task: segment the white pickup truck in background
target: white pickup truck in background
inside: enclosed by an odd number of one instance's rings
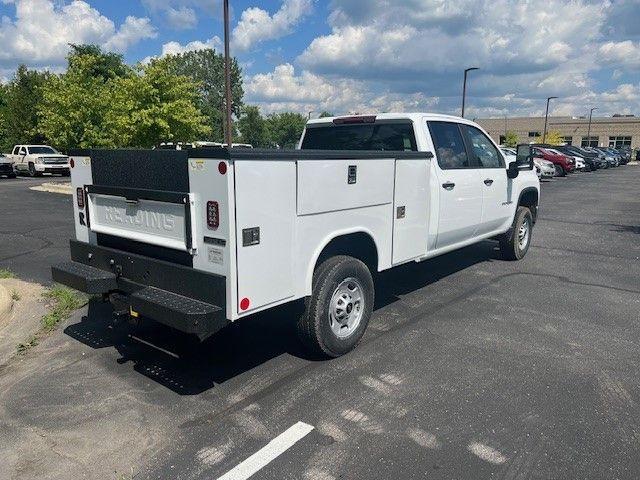
[[[69,158],[48,145],[16,145],[8,157],[13,161],[15,172],[19,174],[26,174],[33,177],[40,176],[45,173],[58,174],[68,176],[70,173],[69,162]]]
[[[52,267],[54,280],[90,294],[100,294],[111,300],[117,313],[152,319],[204,339],[235,320],[289,302],[304,299],[304,312],[297,322],[300,337],[312,352],[333,358],[352,350],[363,336],[374,307],[374,278],[376,273],[410,262],[419,262],[490,238],[498,241],[505,260],[521,260],[528,251],[538,210],[539,187],[530,146],[519,146],[517,160],[507,164],[497,145],[477,124],[460,118],[433,114],[416,113],[326,118],[309,122],[297,150],[200,149],[176,151],[111,151],[89,150],[73,152],[71,161],[76,237],[71,243],[71,262]]]

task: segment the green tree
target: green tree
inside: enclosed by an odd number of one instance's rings
[[[557,131],[547,131],[546,138],[543,137],[544,136],[535,137],[534,140],[535,143],[543,143],[547,144],[552,145],[562,145],[565,143],[563,137],[561,133]],[[543,142],[543,138],[544,138],[544,142]]]
[[[39,116],[42,130],[54,145],[64,150],[72,148],[113,148],[124,145],[107,124],[108,113],[115,107],[115,81],[120,78],[133,77],[133,71],[123,63],[122,57],[115,57],[90,47],[74,47],[68,58],[69,65],[66,74],[54,76],[43,90],[42,104],[39,109]]]
[[[206,123],[206,118],[198,108],[198,86],[189,78],[177,75],[172,65],[167,60],[157,60],[146,66],[139,66],[134,69],[125,65],[121,56],[103,52],[96,46],[74,46],[68,58],[69,66],[65,74],[53,77],[43,90],[43,99],[39,111],[42,130],[54,145],[62,149],[83,148],[151,147],[162,141],[178,140],[187,141],[196,140],[211,133]]]
[[[507,131],[505,135],[505,139],[504,144],[505,146],[513,148],[517,146],[518,144],[518,136],[516,132],[512,131]]]
[[[127,146],[134,147],[149,148],[163,141],[182,141],[187,142],[201,139],[211,135],[211,128],[208,124],[208,119],[198,107],[198,85],[186,76],[177,75],[168,59],[153,60],[149,65],[138,67],[138,74],[116,79],[114,81],[112,108],[108,112],[106,118],[107,127],[116,134],[118,141]]]
[[[124,62],[122,55],[110,52],[104,52],[99,45],[85,44],[80,45],[74,44],[70,44],[71,51],[68,57],[69,68],[76,68],[75,63],[80,59],[91,56],[94,60],[88,68],[85,64],[86,74],[92,77],[97,77],[105,81],[115,78],[127,76],[131,70]]]
[[[298,113],[290,112],[283,112],[285,113],[272,114],[268,116],[266,122],[270,140],[275,144],[281,148],[295,148],[301,136],[306,124],[307,120],[304,116]]]
[[[6,119],[6,108],[7,90],[7,86],[1,83],[0,84],[0,152],[4,151],[8,151],[12,146],[8,145],[6,128],[7,124]]]
[[[211,128],[211,140],[222,141],[224,136],[225,88],[224,65],[224,56],[212,49],[205,49],[164,57],[169,65],[175,69],[175,73],[186,76],[198,85],[198,105],[200,109],[208,118],[208,123]],[[242,111],[244,92],[243,88],[242,71],[235,57],[231,63],[232,105],[232,112],[236,117],[240,117]]]
[[[4,113],[5,121],[5,142],[10,145],[24,143],[42,143],[46,141],[46,137],[41,129],[38,114],[38,108],[40,104],[43,90],[50,83],[51,75],[47,72],[41,72],[30,70],[25,65],[20,65],[17,70],[15,76],[6,88]]]
[[[248,106],[243,109],[243,114],[239,119],[236,125],[241,134],[243,143],[248,143],[255,147],[265,147],[269,146],[268,135],[266,123],[257,106]]]
[[[329,112],[325,111],[324,111],[319,115],[319,119],[320,118],[334,117],[335,115]]]

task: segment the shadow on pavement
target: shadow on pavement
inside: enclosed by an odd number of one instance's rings
[[[63,331],[69,336],[95,349],[115,348],[121,356],[117,363],[133,362],[136,371],[181,395],[196,395],[285,353],[306,360],[317,360],[308,356],[298,341],[295,331],[295,320],[302,310],[302,302],[296,302],[248,317],[228,327],[204,342],[153,322],[135,328],[126,322],[114,323],[111,306],[97,299],[90,302],[87,315],[78,323],[70,325]],[[500,258],[495,242],[484,242],[478,245],[420,263],[411,263],[377,275],[376,310],[397,301],[401,295],[417,290],[476,264]]]

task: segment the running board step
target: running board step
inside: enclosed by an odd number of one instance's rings
[[[111,272],[102,270],[76,262],[68,262],[52,267],[52,277],[55,282],[62,284],[91,295],[107,293],[118,288],[115,274]]]
[[[187,333],[196,334],[202,341],[228,324],[224,313],[220,307],[152,287],[147,287],[132,294],[129,299],[132,313],[153,319],[159,322]]]

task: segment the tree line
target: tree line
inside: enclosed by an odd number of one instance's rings
[[[64,151],[74,148],[151,148],[163,142],[223,141],[225,101],[224,90],[224,59],[222,54],[210,49],[167,56],[134,66],[127,65],[121,55],[104,51],[97,45],[71,45],[66,72],[61,74],[31,70],[22,64],[9,84],[0,84],[0,151],[8,151],[14,144],[45,143]],[[272,114],[263,117],[258,107],[243,104],[242,71],[237,61],[232,59],[232,109],[235,119],[234,143],[250,143],[257,147],[294,148],[307,120],[303,115],[291,112]]]

